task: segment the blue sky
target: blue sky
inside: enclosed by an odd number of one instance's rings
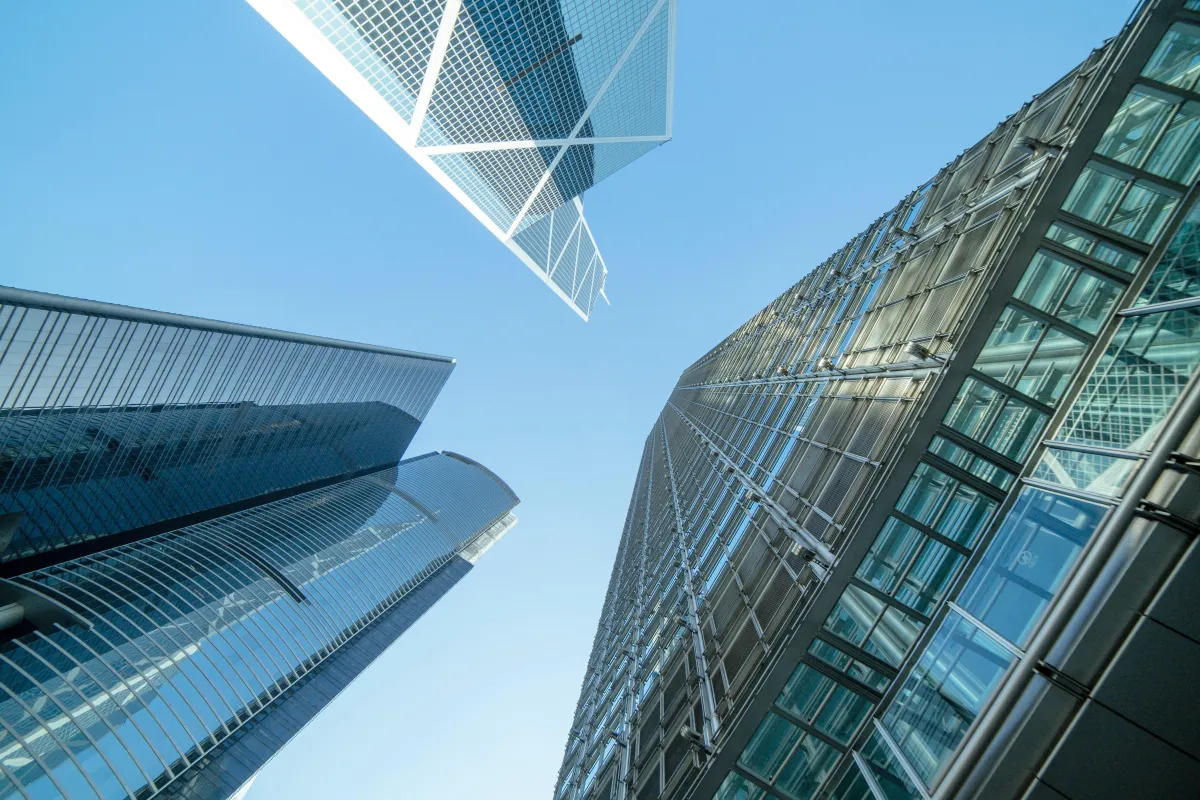
[[[522,497],[519,525],[472,572],[266,768],[249,798],[550,798],[644,439],[680,370],[1120,28],[1133,0],[886,1],[681,4],[673,140],[587,194],[588,218],[610,269],[607,306],[584,324],[255,13],[237,0],[124,0],[114,3],[10,3],[0,70],[0,284],[450,355],[460,363],[409,453],[448,448],[475,457],[502,475]]]

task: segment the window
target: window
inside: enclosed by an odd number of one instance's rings
[[[1017,461],[1023,461],[1032,449],[1047,421],[1047,416],[1015,398],[1009,397],[976,379],[967,377],[945,420],[945,424],[1000,454]]]
[[[1139,86],[1132,90],[1110,124],[1097,149],[1098,153],[1179,183],[1190,183],[1194,178],[1200,158],[1200,105],[1149,87]]]
[[[1162,422],[1200,363],[1200,307],[1125,318],[1108,349],[1070,410],[1059,436],[1063,441],[1145,452],[1152,446]]]
[[[958,614],[951,613],[944,621],[883,719],[883,723],[921,779],[928,785],[932,783],[942,765],[948,761],[973,721],[1013,660],[1012,655]]]
[[[898,666],[923,627],[922,623],[899,609],[889,605],[860,587],[850,584],[845,590],[823,625],[827,630],[851,644],[860,647],[868,653],[893,666]]]
[[[889,518],[857,572],[857,577],[894,597],[900,602],[921,613],[929,614],[943,597],[950,582],[964,559],[962,555],[895,518]]]
[[[1023,490],[961,595],[959,605],[1017,646],[1024,646],[1046,607],[1062,584],[1084,546],[1104,515],[1105,506],[1029,487]]]
[[[1104,241],[1097,236],[1061,222],[1055,222],[1049,226],[1046,238],[1059,243],[1108,265],[1129,273],[1135,272],[1140,263],[1140,258],[1129,251]]]
[[[1160,232],[1179,200],[1178,194],[1170,190],[1133,177],[1110,167],[1093,162],[1084,169],[1063,206],[1064,210],[1102,226],[1119,234],[1144,242],[1151,242]]]
[[[972,546],[984,524],[996,505],[995,501],[969,486],[926,463],[920,463],[895,508],[918,522],[967,547]]]
[[[1200,205],[1195,205],[1181,224],[1162,259],[1155,267],[1146,285],[1134,306],[1140,307],[1200,296]]]
[[[1106,319],[1123,291],[1123,287],[1115,281],[1085,269],[1050,251],[1041,250],[1034,256],[1015,293],[1016,298],[1086,332],[1096,333]]]
[[[1200,72],[1200,28],[1184,23],[1175,23],[1167,33],[1150,59],[1142,73],[1146,77],[1171,85],[1187,89],[1192,89]]]

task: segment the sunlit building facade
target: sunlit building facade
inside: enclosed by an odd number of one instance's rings
[[[448,451],[403,459],[408,444],[454,366],[452,359],[0,288],[0,427],[4,446],[0,494],[0,798],[226,798],[238,792],[272,756],[458,580],[514,523],[518,498],[498,476],[469,458]]]
[[[603,292],[607,270],[583,213],[582,192],[671,138],[676,0],[424,0],[402,3],[389,0],[247,0],[277,30],[585,320]]]
[[[1200,778],[1198,586],[1200,515],[1200,189],[1200,1],[1166,0],[1142,4],[1119,35],[1000,125],[684,371],[648,437],[554,796],[556,800],[729,800],[1194,797]]]

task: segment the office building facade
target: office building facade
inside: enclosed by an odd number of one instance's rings
[[[1200,740],[1195,720],[1200,634],[1193,609],[1198,577],[1200,354],[1200,116],[1200,2],[1152,0],[1141,4],[1119,35],[1000,125],[684,371],[648,437],[554,796],[556,800],[719,798],[725,800],[1193,797],[1200,780]]]
[[[607,269],[583,213],[583,191],[671,138],[676,0],[424,0],[410,4],[381,0],[247,0],[277,30],[585,320],[603,293]]]
[[[0,288],[0,426],[4,443],[0,500],[0,730],[0,797],[137,797],[224,798],[233,795],[302,727],[462,576],[515,522],[516,494],[491,471],[466,456],[445,452],[404,459],[405,449],[454,366],[451,359]]]

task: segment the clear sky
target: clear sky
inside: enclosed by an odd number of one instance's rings
[[[923,0],[683,2],[678,36],[675,139],[610,178],[586,196],[588,218],[609,266],[608,297],[586,325],[257,15],[238,0],[147,0],[31,2],[0,0],[4,31],[0,55],[0,284],[455,356],[460,363],[409,452],[452,449],[482,461],[506,479],[523,500],[516,529],[263,771],[248,800],[311,797],[532,800],[550,797],[610,572],[643,441],[680,370],[1119,29],[1134,0]]]

